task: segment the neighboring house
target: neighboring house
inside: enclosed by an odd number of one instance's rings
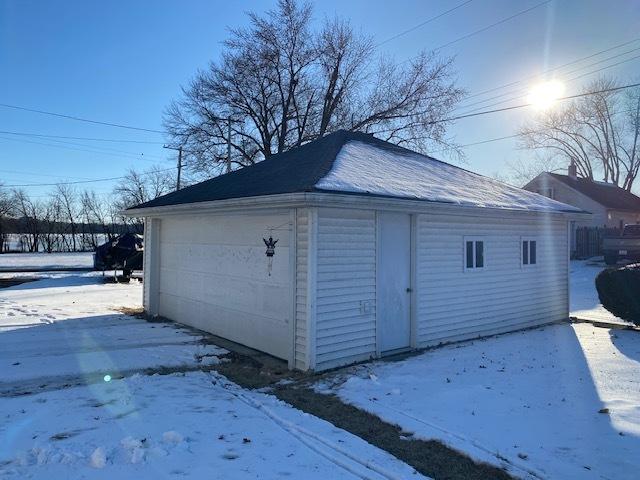
[[[287,360],[291,368],[318,371],[405,350],[500,333],[562,320],[568,318],[568,222],[581,214],[579,209],[407,150],[362,133],[340,131],[240,170],[223,175],[129,209],[128,214],[145,218],[144,306],[147,312],[193,326]]]
[[[640,198],[632,193],[613,184],[603,182],[599,182],[577,177],[575,167],[570,165],[568,175],[545,172],[540,174],[522,188],[579,208],[593,214],[575,222],[577,227],[596,227],[621,228],[626,224],[633,224],[640,223]]]

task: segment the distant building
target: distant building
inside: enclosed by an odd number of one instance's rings
[[[575,166],[570,166],[567,175],[545,172],[541,173],[522,188],[540,194],[547,197],[592,213],[590,217],[586,216],[580,220],[576,221],[576,226],[620,228],[626,224],[633,224],[640,223],[640,197],[633,194],[613,184],[594,181],[584,178],[577,177]]]
[[[592,213],[590,216],[585,216],[571,222],[571,250],[575,252],[576,244],[576,229],[581,227],[620,228],[627,224],[640,224],[640,197],[633,194],[611,183],[599,182],[577,177],[576,166],[570,164],[567,175],[545,172],[540,174],[522,188]]]

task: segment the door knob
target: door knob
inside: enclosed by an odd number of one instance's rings
[[[410,288],[406,288],[406,292],[409,293],[413,292],[412,291],[412,289]]]

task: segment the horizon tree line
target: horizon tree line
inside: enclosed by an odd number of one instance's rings
[[[122,214],[123,210],[134,205],[156,198],[173,190],[175,183],[175,173],[154,167],[146,171],[141,172],[131,169],[123,179],[119,181],[108,196],[99,195],[93,190],[80,190],[70,185],[62,183],[55,186],[49,194],[43,198],[31,195],[26,190],[18,188],[12,189],[3,187],[0,183],[0,254],[12,249],[20,251],[35,252],[71,252],[93,250],[100,244],[112,240],[119,235],[126,232],[143,233],[142,219],[128,217]]]

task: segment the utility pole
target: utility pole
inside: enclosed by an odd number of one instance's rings
[[[182,147],[181,145],[178,149],[178,155],[177,174],[176,191],[178,191],[181,187],[181,180],[182,160]]]
[[[226,173],[230,173],[231,171],[231,127],[232,121],[230,115],[227,119],[228,126],[227,151]]]
[[[182,160],[182,156],[183,148],[182,146],[176,147],[178,148],[166,145],[162,147],[164,148],[178,151],[177,172],[176,191],[180,190],[181,186],[181,180]]]

